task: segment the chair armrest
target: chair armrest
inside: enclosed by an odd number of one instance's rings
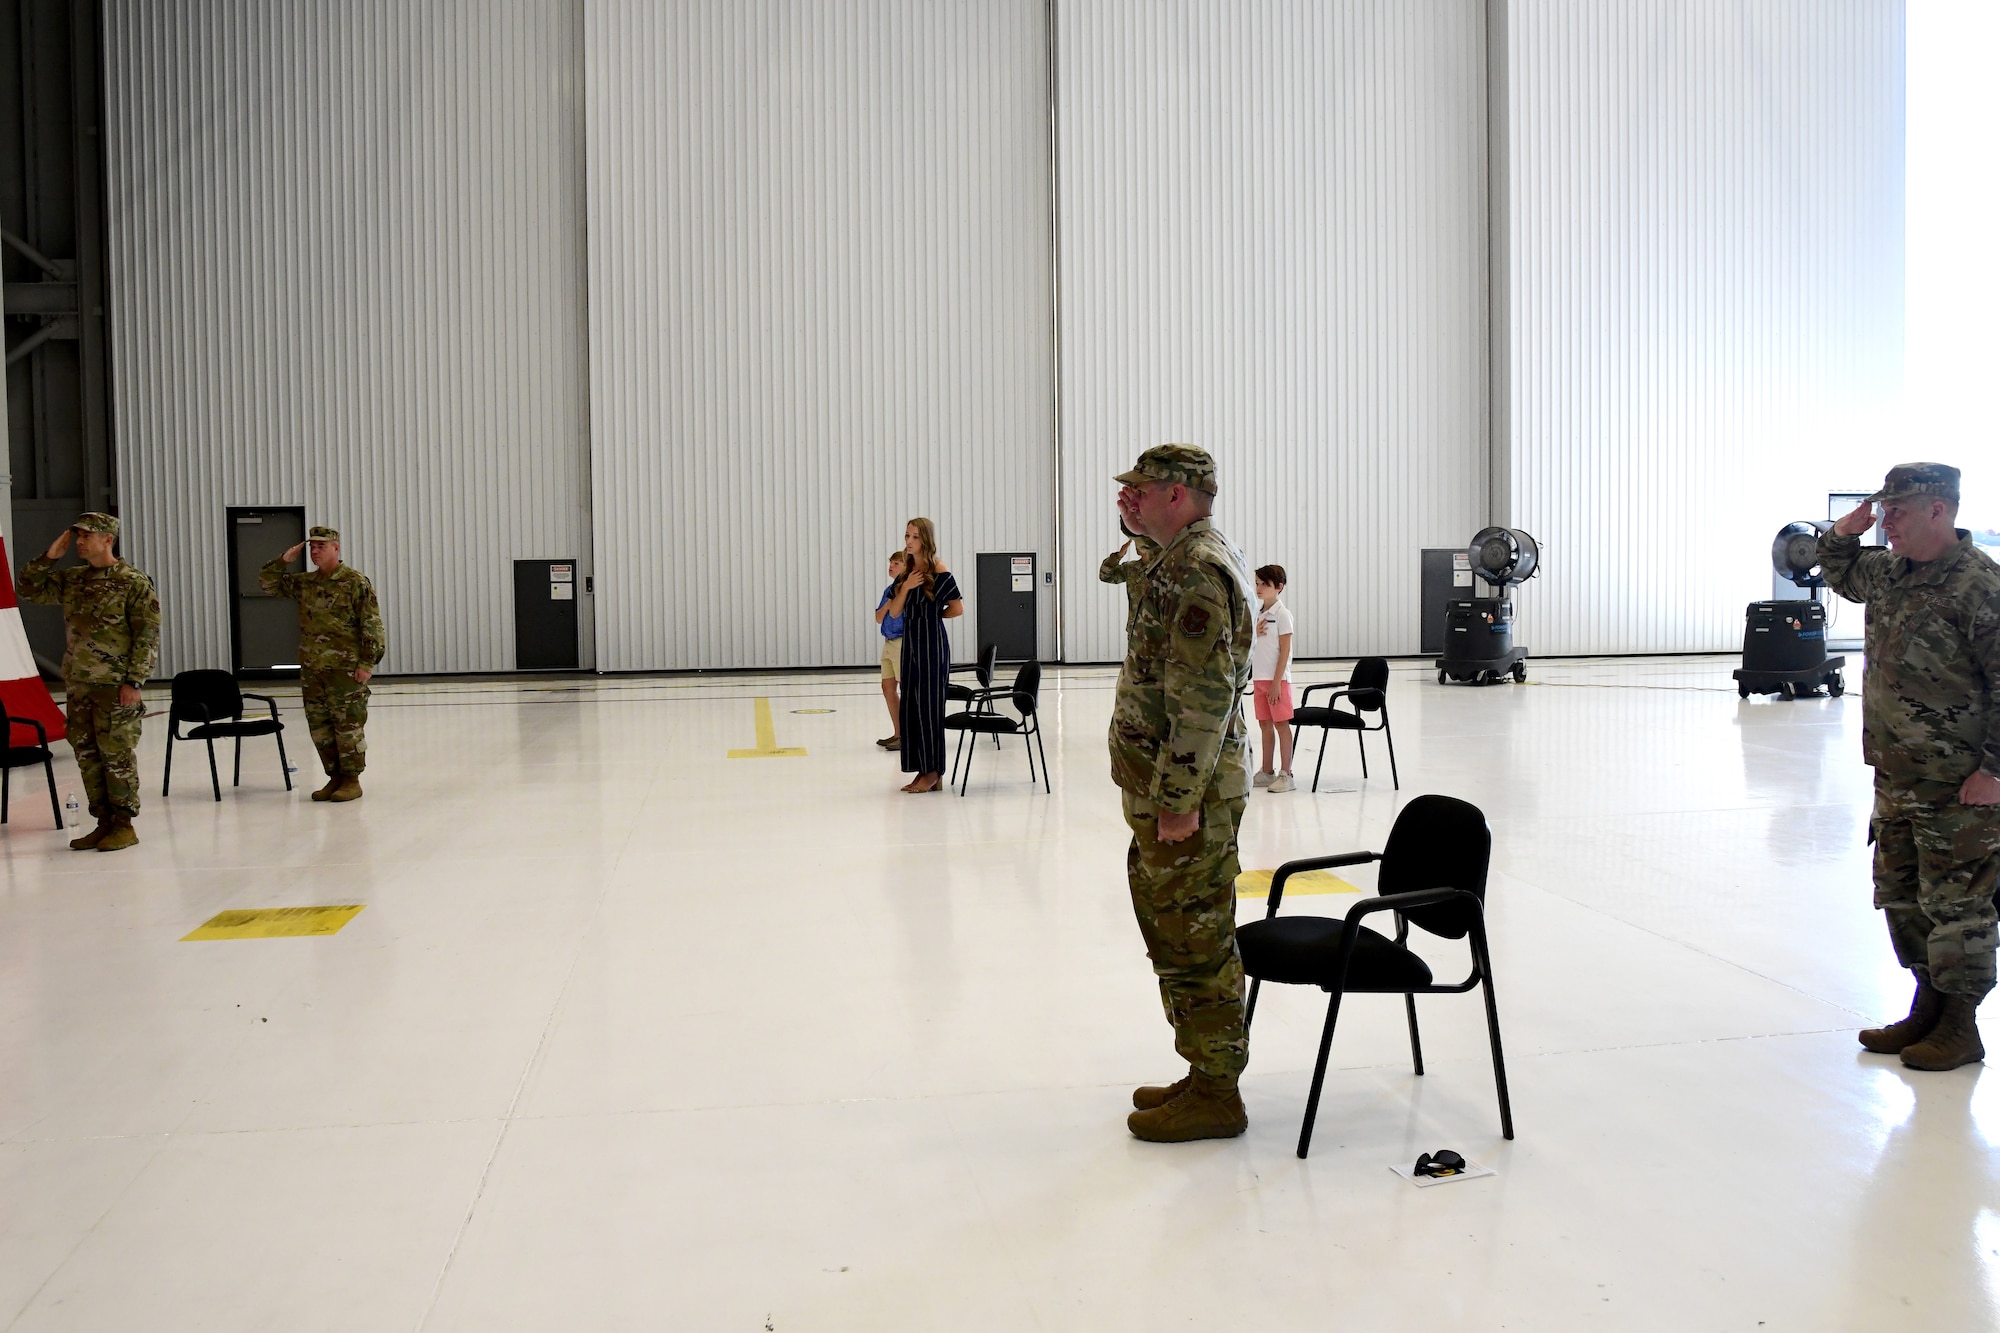
[[[1345,694],[1348,688],[1345,683],[1337,682],[1322,682],[1307,686],[1298,699],[1298,706],[1304,707],[1316,691],[1327,690],[1335,691],[1328,701],[1330,703]]]
[[[1410,909],[1439,904],[1461,897],[1470,901],[1475,911],[1484,913],[1479,898],[1469,891],[1450,888],[1436,888],[1375,897],[1356,904],[1346,915],[1346,920],[1353,921],[1368,914],[1388,910],[1403,913]]]
[[[4,717],[7,729],[5,743],[5,748],[12,748],[11,727],[16,724],[31,726],[37,734],[39,744],[46,749],[48,740],[45,726],[36,719],[25,717],[16,717],[7,713]]]
[[[1311,870],[1369,863],[1381,859],[1379,854],[1366,851],[1358,851],[1348,853],[1298,859],[1283,863],[1274,874],[1267,902],[1267,919],[1277,913],[1286,881],[1294,874]]]
[[[269,710],[272,720],[278,719],[278,708],[274,697],[267,695],[248,692],[241,692],[243,699],[255,700],[265,704]]]
[[[1482,907],[1477,897],[1468,891],[1449,888],[1437,888],[1375,897],[1356,904],[1345,914],[1344,921],[1350,928],[1343,931],[1336,959],[1336,975],[1340,992],[1344,994],[1351,960],[1360,933],[1358,927],[1360,919],[1370,914],[1385,911],[1403,912],[1411,908],[1433,905],[1461,897],[1470,900],[1477,911]]]

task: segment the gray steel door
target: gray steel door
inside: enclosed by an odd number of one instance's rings
[[[228,509],[230,589],[232,616],[233,669],[240,673],[265,673],[296,670],[299,664],[299,633],[296,602],[266,595],[257,583],[260,566],[304,540],[306,527],[303,507],[274,507],[270,508],[234,508]],[[308,565],[303,551],[288,568],[302,572]]]

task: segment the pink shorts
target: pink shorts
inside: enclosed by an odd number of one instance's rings
[[[1291,681],[1279,682],[1279,701],[1275,706],[1269,702],[1269,681],[1253,682],[1254,716],[1260,722],[1281,722],[1291,720],[1294,711]]]

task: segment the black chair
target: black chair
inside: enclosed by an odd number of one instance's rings
[[[978,683],[975,687],[951,682],[947,684],[947,700],[970,704],[982,691],[990,691],[997,662],[997,644],[988,643],[981,646],[977,664],[971,667],[953,668],[953,675],[969,669],[975,673]]]
[[[1245,973],[1253,979],[1246,1007],[1246,1026],[1253,1017],[1261,981],[1320,986],[1330,997],[1296,1155],[1307,1156],[1342,995],[1349,993],[1403,994],[1416,1075],[1424,1072],[1414,995],[1455,994],[1482,987],[1504,1138],[1514,1137],[1484,922],[1484,901],[1491,836],[1480,809],[1456,798],[1425,794],[1403,808],[1380,855],[1366,851],[1289,861],[1274,874],[1265,918],[1238,928],[1238,944]],[[1285,883],[1294,872],[1380,861],[1378,896],[1355,904],[1343,919],[1314,916],[1277,917]],[[1470,938],[1472,971],[1462,983],[1437,985],[1426,962],[1406,946],[1411,924],[1448,939]],[[1393,941],[1360,923],[1363,917],[1384,911],[1394,912],[1397,927]]]
[[[4,749],[0,749],[0,825],[8,822],[10,802],[11,773],[14,768],[40,765],[44,768],[55,827],[63,828],[63,819],[53,772],[53,756],[44,726],[39,720],[4,715],[6,738]],[[32,729],[35,737],[34,745],[16,745],[15,731],[17,727]]]
[[[1041,750],[1044,791],[1049,789],[1045,751],[1042,747],[1038,702],[1041,666],[1031,661],[1020,668],[1011,687],[978,692],[965,710],[946,716],[943,726],[960,734],[955,752],[952,778],[960,781],[962,798],[967,793],[974,744],[966,745],[967,736],[992,734],[997,747],[1001,735],[1021,735],[1028,758],[1031,782],[1036,779],[1035,753]],[[993,704],[1002,699],[1010,700],[1019,718],[997,712]],[[958,778],[962,752],[964,778]]]
[[[946,694],[948,702],[954,701],[970,705],[983,702],[986,706],[984,711],[992,711],[990,697],[997,665],[997,644],[987,643],[981,646],[977,664],[971,667],[954,668],[953,675],[969,669],[973,671],[978,684],[974,686],[948,682]],[[995,749],[1001,748],[997,733],[994,737]]]
[[[287,792],[293,787],[282,738],[283,724],[279,719],[275,700],[267,695],[243,693],[231,673],[219,670],[197,670],[178,673],[172,680],[168,738],[162,797],[169,795],[174,741],[203,741],[206,745],[215,801],[222,800],[213,747],[216,739],[234,738],[235,752],[232,786],[240,786],[242,738],[267,735],[275,737]],[[248,699],[263,703],[269,709],[269,717],[245,718],[243,701]],[[179,730],[184,724],[191,728],[184,736]]]
[[[1309,726],[1323,729],[1312,787],[1316,793],[1328,730],[1339,729],[1355,732],[1360,749],[1363,778],[1369,776],[1363,732],[1379,731],[1387,738],[1394,788],[1401,789],[1386,705],[1389,670],[1386,658],[1372,657],[1358,660],[1346,684],[1322,683],[1306,687],[1292,718],[1295,748],[1300,729]],[[1308,706],[1312,695],[1319,690],[1331,691],[1326,706]],[[1379,713],[1379,723],[1368,726],[1365,714]],[[1343,698],[1352,705],[1352,711],[1337,706]]]

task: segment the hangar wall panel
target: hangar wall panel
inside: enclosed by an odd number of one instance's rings
[[[297,504],[343,531],[348,558],[376,581],[388,626],[388,672],[462,672],[512,668],[512,559],[589,557],[579,8],[530,0],[112,0],[106,6],[113,368],[127,552],[158,583],[165,618],[161,672],[230,663],[224,506]]]
[[[971,591],[976,551],[1053,551],[1048,84],[1043,0],[848,0],[834,5],[773,0],[591,0],[587,7],[591,373],[601,667],[616,670],[869,663],[880,651],[872,612],[907,517],[935,519],[943,554]],[[952,632],[960,661],[975,654],[973,605]],[[1053,653],[1044,591],[1043,655]]]
[[[1095,581],[1096,564],[1119,542],[1110,478],[1148,444],[1187,439],[1211,450],[1220,468],[1219,524],[1258,563],[1286,565],[1301,657],[1418,650],[1419,549],[1464,542],[1484,520],[1487,503],[1485,88],[1484,5],[1478,0],[1410,4],[1397,0],[1106,0],[1058,5],[1065,647],[1071,661],[1121,657],[1125,596]]]
[[[1545,543],[1545,571],[1520,596],[1520,641],[1541,652],[1725,651],[1740,646],[1744,603],[1770,595],[1769,542],[1786,520],[1824,517],[1828,491],[1876,485],[1887,464],[1923,449],[1898,440],[1903,324],[1903,6],[1890,0],[1513,0],[1507,14],[1511,403],[1504,424],[1511,474],[1503,500],[1511,519]]]

